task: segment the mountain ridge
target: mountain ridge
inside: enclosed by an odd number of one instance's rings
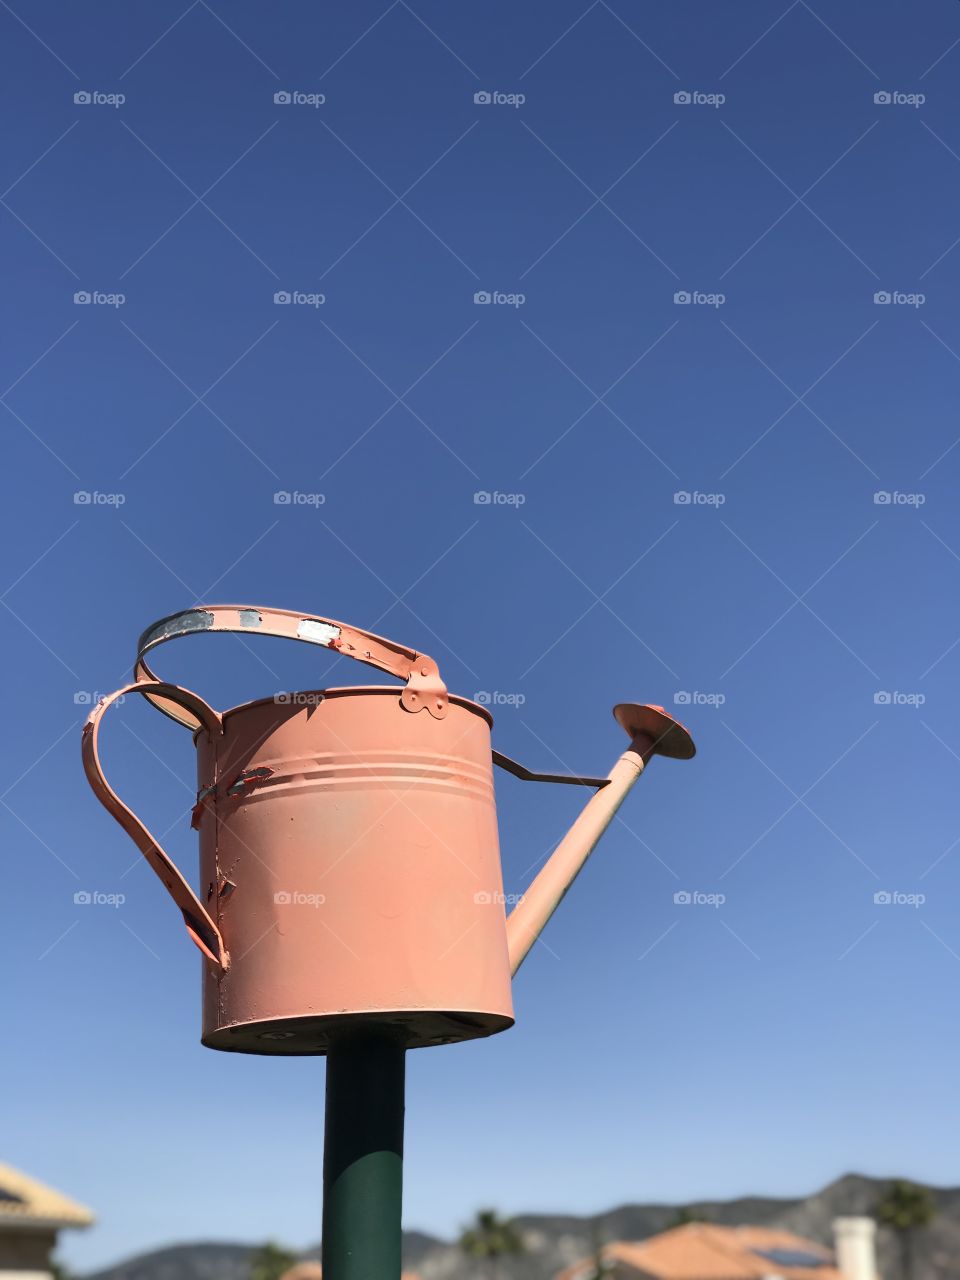
[[[597,1231],[604,1241],[642,1239],[673,1226],[679,1209],[689,1209],[720,1225],[776,1226],[827,1245],[832,1245],[831,1221],[836,1216],[870,1214],[892,1179],[848,1172],[807,1197],[766,1197],[752,1193],[727,1200],[702,1199],[681,1204],[627,1202],[597,1214],[549,1213],[518,1214],[513,1218],[524,1238],[526,1253],[501,1261],[501,1280],[550,1280],[557,1271],[592,1252]],[[137,1255],[106,1268],[85,1274],[78,1280],[249,1280],[249,1261],[256,1247],[232,1242],[199,1241],[176,1244]],[[937,1211],[933,1223],[918,1235],[913,1280],[960,1280],[960,1187],[940,1187],[918,1182],[929,1191]],[[483,1280],[482,1266],[464,1257],[456,1243],[413,1228],[404,1232],[404,1267],[417,1271],[423,1280]],[[881,1280],[902,1280],[899,1251],[891,1232],[882,1228],[878,1234],[878,1258]],[[302,1252],[301,1258],[319,1258],[319,1245]]]

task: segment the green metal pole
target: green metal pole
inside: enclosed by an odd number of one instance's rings
[[[327,1057],[322,1258],[324,1280],[399,1280],[401,1273],[401,1226],[405,1051],[396,1039],[374,1031],[347,1038],[331,1048]]]

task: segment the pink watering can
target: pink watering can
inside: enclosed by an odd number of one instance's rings
[[[338,621],[281,610],[215,605],[180,612],[151,626],[140,639],[134,680],[97,704],[83,730],[83,764],[95,794],[131,837],[180,909],[189,934],[204,955],[203,1043],[211,1048],[262,1054],[323,1054],[340,1034],[366,1026],[391,1029],[407,1048],[488,1036],[512,1025],[511,979],[652,755],[689,759],[696,751],[688,731],[659,707],[624,702],[613,710],[630,743],[606,778],[535,773],[491,748],[492,718],[486,707],[448,692],[433,658]],[[281,636],[332,649],[400,678],[405,685],[340,687],[278,695],[217,712],[195,693],[155,678],[144,657],[163,642],[200,631]],[[192,820],[200,842],[199,895],[104,777],[98,754],[100,723],[110,704],[134,691],[193,732],[198,758],[198,792]],[[525,780],[582,785],[595,790],[582,812],[509,916],[505,915],[493,781],[493,764]]]

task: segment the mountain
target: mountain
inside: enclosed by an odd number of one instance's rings
[[[603,1240],[640,1240],[665,1229],[675,1222],[679,1205],[626,1205],[614,1208],[593,1218],[574,1215],[518,1215],[515,1220],[525,1240],[526,1254],[502,1261],[501,1280],[550,1280],[556,1271],[591,1252],[597,1231]],[[723,1225],[747,1224],[782,1228],[831,1246],[831,1222],[837,1215],[870,1215],[889,1181],[850,1173],[803,1199],[777,1199],[753,1196],[727,1201],[700,1201],[688,1207],[704,1218]],[[250,1247],[224,1241],[175,1245],[138,1256],[86,1276],[80,1280],[249,1280]],[[937,1213],[932,1225],[917,1235],[914,1280],[960,1280],[960,1188],[929,1188]],[[404,1233],[404,1264],[426,1280],[486,1280],[480,1266],[465,1259],[456,1244],[413,1230]],[[887,1229],[879,1232],[879,1267],[883,1280],[902,1280],[896,1242]],[[304,1257],[319,1257],[319,1247],[307,1251]]]

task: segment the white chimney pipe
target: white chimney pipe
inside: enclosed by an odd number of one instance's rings
[[[845,1280],[878,1280],[876,1264],[876,1224],[873,1218],[865,1217],[839,1217],[834,1220],[833,1227],[837,1265]]]

